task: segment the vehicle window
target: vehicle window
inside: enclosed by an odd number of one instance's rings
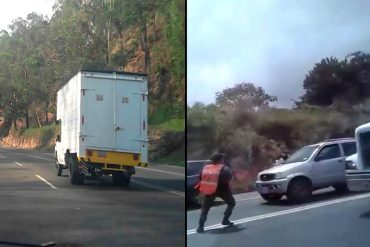
[[[338,144],[333,144],[335,145],[329,145],[322,148],[318,154],[316,158],[316,160],[326,160],[330,159],[337,158],[341,157],[340,149]]]
[[[357,151],[356,146],[356,142],[345,142],[347,143],[342,143],[342,145],[344,152],[345,156],[349,156],[356,153]]]
[[[188,162],[187,165],[187,176],[199,175],[205,163],[206,162]]]
[[[293,153],[284,163],[284,164],[298,162],[303,162],[310,158],[313,153],[317,148],[319,146],[315,145],[313,146],[306,146]]]

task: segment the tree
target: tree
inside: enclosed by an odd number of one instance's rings
[[[370,55],[360,52],[356,52],[347,56],[344,60],[340,61],[334,57],[322,59],[320,63],[315,64],[314,68],[310,70],[303,83],[303,85],[305,92],[301,99],[301,103],[305,103],[322,106],[328,106],[344,101],[350,104],[355,104],[362,101],[366,98],[370,97]]]
[[[225,105],[242,107],[251,110],[257,109],[261,107],[267,106],[271,103],[278,100],[276,96],[272,96],[266,93],[263,88],[254,86],[254,84],[250,83],[243,83],[238,84],[231,88],[226,89],[221,92],[216,93],[216,104],[219,106]]]

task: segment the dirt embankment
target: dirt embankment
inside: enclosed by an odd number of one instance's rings
[[[50,125],[48,126],[44,126],[40,128],[19,129],[17,130],[14,128],[10,128],[9,132],[6,136],[1,139],[3,145],[9,146],[17,148],[28,149],[43,149],[52,150],[55,142],[55,138],[58,132],[60,127],[56,125]]]

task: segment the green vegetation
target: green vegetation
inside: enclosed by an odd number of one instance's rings
[[[156,159],[155,162],[158,163],[172,165],[184,167],[185,165],[185,159],[184,150],[181,150],[177,152],[168,156],[166,156]]]
[[[184,118],[185,96],[184,92],[185,86],[185,0],[90,0],[86,1],[76,0],[55,0],[54,13],[50,19],[35,13],[30,13],[26,19],[18,18],[11,23],[9,33],[5,32],[0,36],[0,108],[7,123],[11,123],[17,128],[17,119],[23,119],[27,127],[49,125],[53,120],[53,115],[56,109],[56,92],[75,74],[81,69],[103,69],[147,73],[149,77],[150,123],[157,125],[176,118]]]
[[[184,119],[172,119],[168,121],[163,123],[156,127],[160,128],[175,131],[184,131],[185,127],[185,123]]]

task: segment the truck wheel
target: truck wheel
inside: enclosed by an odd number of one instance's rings
[[[56,172],[57,176],[61,176],[62,174],[63,169],[62,167],[58,162],[57,155],[55,158],[55,164]]]
[[[269,202],[274,202],[279,201],[282,197],[284,195],[276,194],[261,194],[261,197],[265,200]]]
[[[84,175],[81,173],[80,172],[78,168],[78,161],[75,159],[71,157],[69,157],[68,161],[69,165],[69,169],[70,173],[69,175],[71,183],[72,184],[76,185],[80,185],[84,183]]]
[[[304,178],[296,178],[291,181],[288,187],[288,189],[287,196],[290,201],[297,202],[301,202],[306,201],[310,198],[312,194],[312,190],[310,181],[308,179]]]
[[[127,187],[129,185],[130,181],[131,175],[130,175],[125,172],[115,172],[112,174],[113,184],[116,186],[122,186]]]

